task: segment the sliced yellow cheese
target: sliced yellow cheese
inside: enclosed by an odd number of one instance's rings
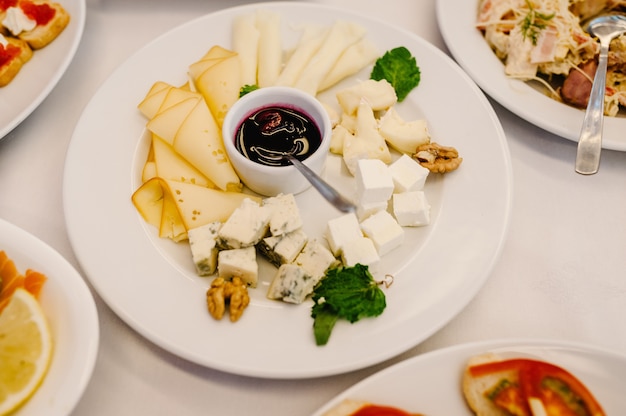
[[[231,191],[240,191],[242,187],[240,180],[231,164],[223,144],[221,131],[203,99],[199,100],[179,127],[173,142],[173,149],[221,189]]]
[[[195,108],[198,102],[202,102],[202,99],[195,97],[189,98],[175,104],[162,111],[158,112],[146,125],[147,129],[172,145],[180,127],[193,109]]]
[[[200,74],[194,77],[192,76],[197,89],[203,96],[217,123],[220,128],[226,115],[232,105],[238,100],[241,84],[241,67],[238,55],[235,54],[229,57],[220,59]]]
[[[162,178],[181,182],[185,182],[207,187],[216,188],[216,185],[175,151],[173,147],[157,136],[153,134],[152,141],[152,147],[154,155],[154,176],[158,176]]]
[[[157,82],[153,84],[144,98],[137,106],[140,111],[143,115],[149,119],[153,117],[158,111],[165,97],[172,85],[161,81],[157,81]]]
[[[185,226],[187,230],[205,225],[215,221],[225,222],[236,208],[240,206],[243,200],[247,198],[260,202],[260,198],[238,192],[230,192],[218,190],[192,184],[172,181],[168,180],[164,180]]]
[[[241,85],[253,85],[257,83],[258,44],[260,35],[255,23],[256,17],[254,14],[244,14],[234,18],[232,26],[232,37],[233,51],[237,53],[239,57],[241,68]]]

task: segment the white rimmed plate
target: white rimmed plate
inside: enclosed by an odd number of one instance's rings
[[[93,286],[116,313],[142,335],[171,352],[199,364],[233,373],[272,378],[301,378],[335,374],[369,366],[408,350],[444,325],[472,299],[487,278],[501,250],[507,228],[511,202],[512,178],[509,152],[499,121],[484,95],[451,59],[421,38],[380,21],[364,18],[343,10],[302,3],[267,3],[229,9],[199,18],[161,36],[135,54],[111,75],[87,106],[75,130],[67,156],[64,183],[64,204],[69,235],[75,252]],[[135,108],[156,79],[182,85],[186,80],[186,68],[216,43],[229,48],[232,17],[261,8],[276,10],[283,16],[284,39],[296,22],[330,23],[339,18],[361,23],[381,52],[403,44],[416,56],[422,72],[422,83],[398,109],[407,118],[427,118],[433,137],[440,143],[457,147],[464,158],[461,169],[445,177],[431,176],[426,191],[432,205],[433,222],[429,227],[407,230],[406,243],[383,258],[380,271],[395,274],[395,282],[387,292],[388,308],[381,317],[352,324],[338,323],[327,346],[316,347],[313,337],[309,302],[296,306],[265,299],[265,290],[272,276],[271,267],[262,264],[260,288],[250,290],[252,301],[240,322],[214,321],[205,308],[205,292],[211,279],[196,277],[187,244],[176,244],[156,237],[156,230],[145,224],[130,202],[131,193],[140,185],[140,172],[149,146],[142,134],[146,121]],[[328,219],[338,215],[312,188],[296,197],[309,237],[320,237]],[[326,169],[325,177],[343,192],[350,192],[351,182],[340,159],[331,156]],[[454,100],[442,93],[450,88],[456,92]],[[355,77],[368,78],[368,70]],[[354,77],[343,85],[353,85]]]
[[[0,136],[0,140],[19,124],[35,110],[54,88],[70,64],[80,43],[85,23],[86,6],[84,0],[57,0],[70,14],[70,22],[64,30],[53,42],[42,49],[34,51],[32,59],[24,65],[18,74],[8,85],[0,89]]]
[[[97,311],[92,295],[82,277],[61,255],[36,237],[0,218],[0,247],[14,262],[20,273],[30,268],[45,274],[47,278],[40,295],[40,301],[51,328],[53,340],[53,354],[49,369],[41,385],[32,397],[14,415],[36,415],[69,414],[78,402],[90,380],[97,356],[99,341],[99,325]]]
[[[626,372],[626,356],[612,351],[583,344],[561,341],[522,339],[511,339],[476,342],[450,347],[434,351],[408,359],[378,372],[354,385],[338,395],[312,415],[320,416],[345,399],[356,399],[398,407],[407,411],[431,415],[474,416],[465,403],[461,389],[461,376],[469,357],[491,351],[508,358],[525,357],[546,361],[563,367],[583,382],[601,404],[606,414],[621,414],[626,407],[623,382]]]
[[[550,98],[538,88],[519,80],[511,79],[505,76],[503,64],[496,56],[475,26],[478,6],[477,0],[459,2],[455,0],[437,0],[436,7],[438,23],[445,42],[452,55],[459,64],[487,94],[510,111],[529,122],[547,131],[572,141],[578,141],[584,115],[584,111],[559,102]],[[616,117],[605,117],[602,146],[607,149],[626,151],[626,118],[622,112]]]

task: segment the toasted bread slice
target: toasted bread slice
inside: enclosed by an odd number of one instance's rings
[[[367,401],[351,399],[345,399],[337,405],[325,413],[323,416],[350,416],[356,414],[358,411],[370,406],[377,407],[380,414],[391,414],[388,410],[393,410],[395,414],[404,414],[407,416],[423,416],[420,414],[410,413],[400,409],[383,405],[379,405],[368,402]]]
[[[493,401],[488,398],[487,394],[504,379],[512,383],[517,383],[519,379],[517,371],[504,371],[497,373],[492,373],[484,376],[476,377],[470,374],[469,368],[475,365],[498,361],[502,361],[500,357],[492,353],[487,353],[470,358],[463,374],[462,383],[462,390],[467,403],[477,416],[507,416],[511,414],[496,406]]]
[[[20,39],[10,37],[6,37],[7,42],[8,42],[6,47],[0,45],[0,87],[3,87],[10,83],[21,69],[23,65],[32,57],[33,52],[27,43]]]
[[[26,15],[37,21],[37,26],[32,30],[20,33],[18,37],[28,43],[32,49],[40,49],[46,46],[56,38],[65,28],[69,23],[70,19],[70,15],[59,3],[39,0],[33,1],[21,1],[20,6]]]

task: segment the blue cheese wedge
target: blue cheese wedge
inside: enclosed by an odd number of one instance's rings
[[[401,245],[404,240],[404,230],[390,213],[386,211],[379,211],[361,222],[361,229],[364,235],[372,240],[378,252],[379,256],[383,256],[395,248]]]
[[[300,266],[295,264],[282,264],[279,268],[268,289],[267,296],[269,299],[282,300],[289,303],[299,304],[304,301],[312,288],[311,281],[312,277]]]
[[[234,277],[240,277],[244,283],[251,287],[256,287],[258,280],[258,265],[256,259],[256,250],[254,246],[242,248],[223,250],[218,253],[218,277],[222,277],[227,280],[230,280]]]
[[[281,264],[292,263],[304,247],[308,239],[306,233],[301,229],[296,230],[286,234],[275,236],[265,237],[257,246],[260,252],[273,264],[279,268]]]
[[[263,206],[270,208],[272,211],[269,224],[269,229],[272,236],[278,236],[286,234],[296,230],[302,227],[302,220],[293,194],[280,194],[276,196],[268,198],[263,201]]]
[[[339,265],[339,261],[334,256],[332,252],[324,245],[320,242],[314,239],[315,240],[309,240],[300,254],[296,258],[294,262],[297,265],[303,268],[304,270],[311,278],[308,282],[306,290],[307,294],[311,293],[316,284],[325,276],[327,270],[331,268]]]
[[[218,253],[217,240],[218,232],[221,226],[221,222],[213,222],[208,224],[188,230],[188,237],[193,261],[195,265],[198,275],[205,276],[215,273],[217,265],[217,259]]]
[[[258,243],[268,232],[271,215],[271,209],[263,206],[249,198],[245,198],[242,202],[240,206],[236,208],[220,229],[218,234],[220,246],[230,249],[250,247]]]

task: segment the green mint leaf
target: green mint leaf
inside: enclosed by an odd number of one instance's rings
[[[384,292],[380,289],[366,266],[358,264],[352,267],[342,267],[329,270],[326,276],[316,287],[312,296],[314,303],[311,314],[314,319],[314,332],[317,345],[325,345],[329,338],[336,320],[343,319],[353,323],[362,318],[379,316],[386,308],[386,300]]]
[[[399,102],[403,101],[406,97],[420,82],[421,73],[415,59],[406,47],[398,47],[388,51],[381,57],[376,60],[370,76],[371,79],[379,81],[383,79],[387,80],[394,88]]]
[[[259,86],[255,84],[251,85],[250,84],[246,84],[240,88],[239,97],[240,98],[247,94],[247,93],[251,92],[260,88]]]

